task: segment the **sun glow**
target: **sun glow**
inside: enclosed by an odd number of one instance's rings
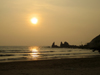
[[[31,21],[33,24],[37,24],[38,20],[38,19],[34,17],[34,18],[31,19]]]

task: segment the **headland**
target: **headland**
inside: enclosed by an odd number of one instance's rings
[[[75,45],[71,45],[67,42],[65,41],[63,44],[61,41],[60,46],[55,45],[55,43],[54,41],[51,47],[54,48],[76,48],[89,49],[93,49],[93,51],[98,50],[100,53],[100,35],[99,35],[94,38],[88,43],[84,45],[78,45],[80,46]]]

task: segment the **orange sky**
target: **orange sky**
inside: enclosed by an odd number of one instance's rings
[[[84,44],[91,41],[94,37],[100,34],[100,0],[2,0],[0,3],[0,46],[28,46],[32,45],[39,46],[46,46],[50,45],[55,41],[58,46],[62,40],[62,42],[67,41],[69,44],[80,45],[82,41],[83,45]],[[37,25],[32,24],[31,22],[31,18],[32,18],[34,17],[38,18],[38,22]]]

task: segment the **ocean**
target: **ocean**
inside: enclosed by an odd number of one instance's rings
[[[23,61],[30,61],[43,60],[47,60],[58,59],[73,58],[91,58],[97,55],[100,55],[96,50],[96,52],[92,52],[92,50],[86,49],[81,49],[75,48],[77,49],[73,48],[52,48],[41,46],[42,47],[36,46],[0,46],[0,62],[8,62]]]

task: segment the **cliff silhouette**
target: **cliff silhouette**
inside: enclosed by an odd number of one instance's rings
[[[69,45],[69,43],[67,42],[62,43],[61,41],[60,46],[55,45],[55,41],[54,43],[53,41],[52,48],[78,48],[89,49],[93,49],[93,51],[98,50],[100,53],[100,35],[97,36],[90,41],[90,42],[85,45],[79,45],[81,46],[73,45]]]
[[[100,35],[96,36],[93,40],[92,38],[91,42],[87,43],[86,47],[94,50],[95,51],[96,50],[100,51]]]

